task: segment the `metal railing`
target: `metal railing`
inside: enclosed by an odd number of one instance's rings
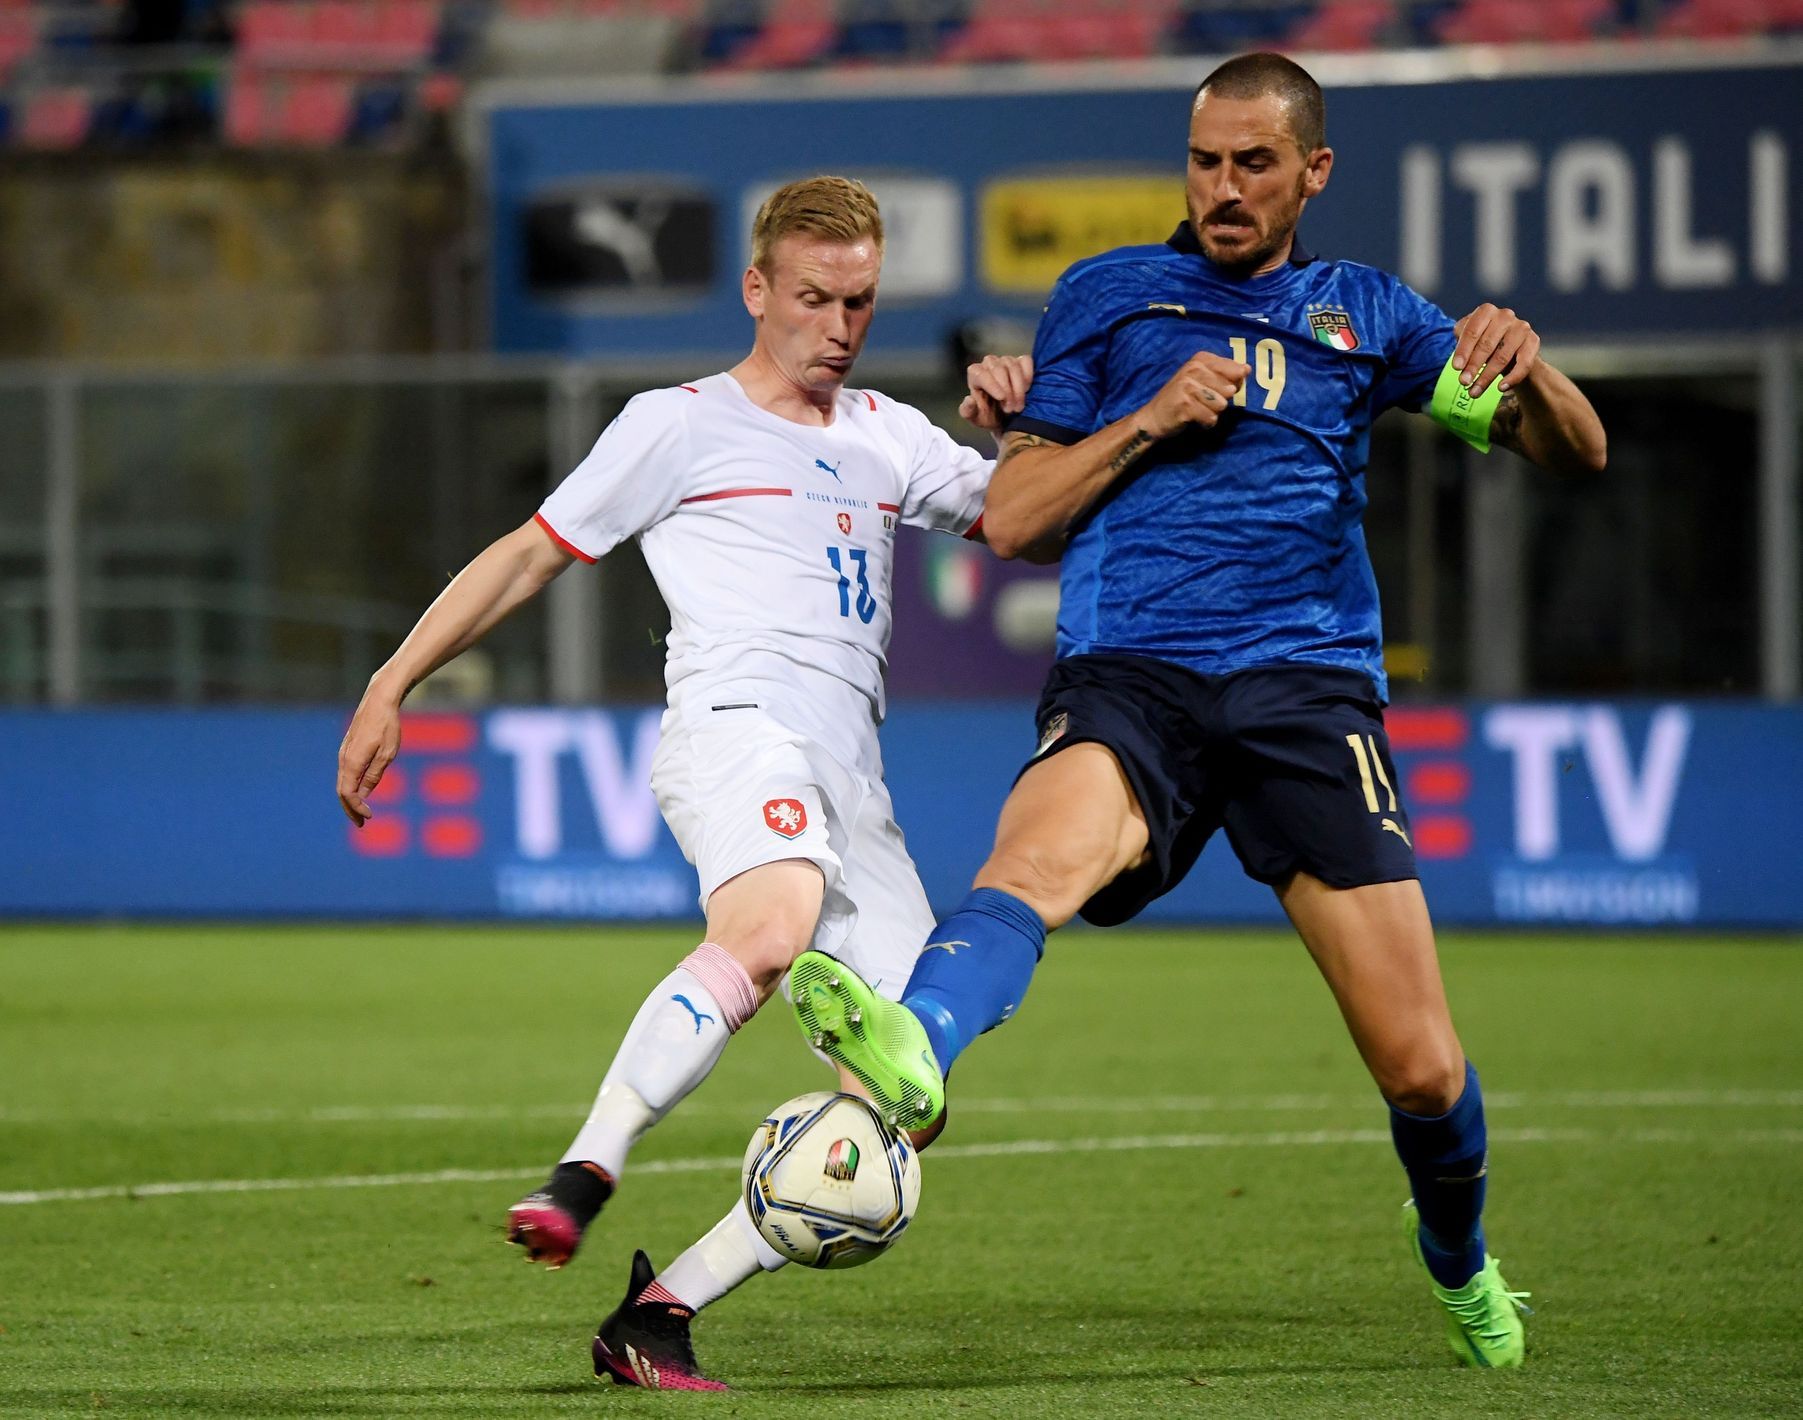
[[[0,367],[0,696],[16,702],[341,700],[353,696],[446,579],[498,534],[526,520],[632,392],[692,378],[708,361],[673,367],[451,357],[347,361],[215,373],[63,366]],[[1534,475],[1507,455],[1483,459],[1406,416],[1382,421],[1374,432],[1366,529],[1383,596],[1398,693],[1725,692],[1791,699],[1803,691],[1799,344],[1771,339],[1742,345],[1601,347],[1554,352],[1559,362],[1620,412],[1609,473],[1589,484]],[[589,574],[565,577],[490,636],[456,694],[569,703],[660,695],[659,596],[630,544]],[[875,363],[859,377],[955,426],[947,372]],[[1685,424],[1721,455],[1676,449],[1666,430],[1678,381],[1701,420]]]

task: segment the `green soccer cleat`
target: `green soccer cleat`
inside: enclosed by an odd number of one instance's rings
[[[944,1078],[934,1059],[925,1030],[910,1009],[877,995],[856,973],[831,956],[812,950],[800,954],[791,968],[790,985],[795,1015],[809,1044],[849,1071],[865,1086],[882,1117],[896,1130],[918,1130],[935,1121],[945,1105]]]
[[[1524,1302],[1532,1293],[1510,1291],[1500,1272],[1500,1262],[1487,1254],[1484,1267],[1468,1283],[1457,1289],[1445,1289],[1436,1282],[1430,1282],[1433,1293],[1447,1313],[1447,1342],[1461,1363],[1472,1368],[1495,1369],[1522,1367],[1525,1356],[1525,1331],[1521,1316],[1532,1311]],[[1426,1269],[1419,1238],[1419,1217],[1412,1199],[1404,1204],[1403,1216],[1410,1247],[1417,1261]]]

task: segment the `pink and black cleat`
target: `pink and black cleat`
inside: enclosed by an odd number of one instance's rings
[[[657,1285],[654,1270],[645,1252],[636,1251],[623,1304],[602,1322],[591,1347],[596,1377],[612,1379],[616,1384],[655,1389],[698,1391],[728,1391],[729,1387],[700,1373],[689,1334],[695,1312]]]
[[[524,1247],[529,1261],[545,1263],[550,1271],[563,1267],[574,1255],[587,1228],[615,1189],[614,1178],[595,1163],[560,1163],[544,1186],[510,1207],[507,1242]]]

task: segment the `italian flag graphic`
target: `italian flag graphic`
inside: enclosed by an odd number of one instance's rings
[[[952,621],[963,621],[975,610],[982,592],[984,553],[967,543],[935,538],[934,544],[945,543],[945,546],[932,545],[927,555],[926,580],[931,603],[941,616]]]
[[[1359,342],[1349,326],[1341,326],[1335,329],[1318,331],[1318,337],[1322,342],[1343,351],[1350,351],[1356,348]]]

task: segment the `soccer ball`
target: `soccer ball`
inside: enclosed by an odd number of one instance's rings
[[[776,1108],[754,1132],[744,1157],[743,1191],[756,1227],[773,1248],[791,1260],[814,1268],[844,1268],[860,1265],[878,1256],[898,1239],[915,1213],[922,1183],[917,1153],[906,1138],[891,1131],[868,1101],[852,1095],[822,1091],[799,1096]]]

